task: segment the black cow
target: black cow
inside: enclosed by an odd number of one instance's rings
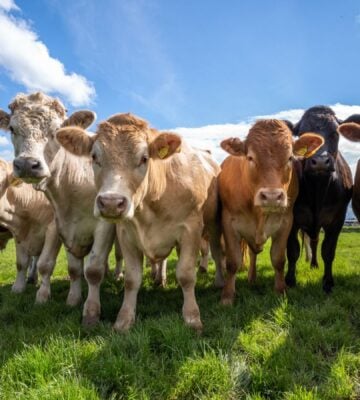
[[[288,271],[286,277],[286,284],[291,287],[296,286],[296,279],[295,275],[296,263],[299,257],[300,249],[297,232],[301,229],[310,236],[312,249],[316,252],[320,231],[322,227],[325,233],[321,249],[321,253],[325,267],[323,282],[323,288],[325,292],[329,293],[334,285],[332,273],[332,264],[334,259],[337,241],[345,219],[347,207],[352,195],[352,175],[348,165],[338,150],[339,135],[337,129],[341,123],[331,108],[324,106],[317,106],[309,109],[305,112],[301,119],[293,128],[294,136],[300,136],[305,133],[312,132],[321,135],[325,141],[323,146],[310,158],[298,162],[299,194],[294,207],[294,217],[293,226],[287,243]]]

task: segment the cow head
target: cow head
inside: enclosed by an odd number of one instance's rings
[[[83,130],[79,128],[61,128],[57,134],[57,139],[66,149],[74,154],[81,156],[92,154],[95,181],[98,191],[94,207],[94,215],[100,217],[114,221],[125,218],[130,219],[134,216],[135,211],[154,183],[148,179],[149,171],[154,167],[155,163],[165,163],[166,159],[179,150],[181,145],[181,139],[178,135],[167,132],[160,133],[150,128],[145,121],[131,114],[116,114],[104,122],[100,123],[95,136],[90,136]]]
[[[334,111],[330,108],[326,106],[315,106],[307,110],[297,124],[293,128],[293,132],[295,136],[301,136],[305,133],[310,132],[315,133],[323,137],[324,143],[314,155],[306,160],[304,166],[304,173],[317,176],[329,177],[335,170],[335,162],[338,150],[339,137],[337,130],[340,122],[336,117]]]
[[[221,147],[231,155],[245,157],[244,169],[253,189],[253,193],[254,197],[253,201],[254,205],[268,211],[277,211],[282,208],[286,208],[288,204],[288,198],[287,193],[293,170],[293,156],[309,157],[317,151],[324,141],[320,136],[311,134],[304,135],[294,143],[291,132],[286,122],[272,119],[257,121],[250,130],[246,139],[242,141],[238,138],[231,138],[221,142]]]
[[[15,152],[15,158],[13,162],[14,168],[14,175],[29,183],[37,183],[51,175],[50,168],[51,163],[60,147],[55,138],[55,132],[60,126],[79,125],[85,128],[91,124],[96,116],[90,111],[80,111],[75,113],[66,119],[66,110],[60,101],[56,99],[39,92],[30,95],[18,94],[9,106],[11,113],[9,114],[0,109],[0,128],[11,132],[11,137]]]

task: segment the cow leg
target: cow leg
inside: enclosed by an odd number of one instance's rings
[[[182,289],[184,300],[182,311],[184,320],[187,325],[199,332],[202,330],[202,325],[199,308],[195,296],[196,270],[196,262],[200,246],[201,237],[197,235],[196,229],[194,230],[192,235],[187,232],[183,235],[180,246],[181,245],[180,257],[176,267],[176,278]]]
[[[201,256],[199,266],[199,272],[204,273],[208,272],[209,253],[210,252],[209,241],[203,237],[201,239],[200,250],[200,254]]]
[[[298,239],[298,228],[293,226],[289,235],[287,243],[288,270],[285,279],[286,285],[289,287],[296,287],[296,264],[298,259],[300,255],[300,247]]]
[[[285,257],[286,249],[289,233],[291,229],[292,221],[292,216],[286,221],[284,220],[283,226],[272,238],[272,242],[270,252],[271,261],[273,266],[275,270],[275,291],[281,294],[285,293],[286,286],[284,276]],[[296,236],[297,239],[297,233]]]
[[[316,269],[320,268],[319,267],[317,257],[317,248],[319,240],[319,235],[317,234],[315,239],[310,238],[311,256],[311,268]]]
[[[83,320],[82,322],[84,326],[90,326],[94,325],[99,321],[101,309],[100,298],[100,286],[105,275],[106,263],[114,240],[115,230],[115,226],[105,221],[101,220],[97,224],[94,236],[94,242],[89,255],[85,262],[84,269],[84,273],[88,286],[88,295],[83,307]]]
[[[115,269],[114,274],[116,280],[120,280],[123,279],[124,275],[123,270],[123,256],[119,242],[117,236],[115,236],[114,244],[115,246],[115,255],[116,265]]]
[[[66,302],[67,305],[71,306],[75,306],[79,304],[82,299],[81,286],[83,271],[83,266],[84,262],[83,258],[78,258],[76,257],[68,251],[66,251],[67,258],[68,264],[68,271],[70,279],[70,287]]]
[[[119,332],[127,332],[135,322],[137,299],[138,292],[142,281],[143,253],[138,249],[133,246],[124,238],[121,239],[121,246],[123,251],[126,268],[125,267],[124,286],[124,297],[122,305],[113,328]]]
[[[257,256],[249,247],[250,261],[250,266],[248,272],[248,281],[250,284],[254,284],[256,280],[256,264]]]
[[[20,293],[24,291],[26,286],[26,273],[28,266],[30,257],[29,256],[26,250],[23,246],[15,242],[16,250],[16,262],[17,272],[16,279],[12,287],[11,291],[14,293]]]
[[[224,286],[222,291],[221,302],[224,305],[232,305],[234,300],[235,294],[235,289],[236,275],[238,268],[239,263],[242,257],[241,252],[241,248],[239,244],[239,238],[234,230],[233,230],[231,222],[231,216],[224,212],[223,215],[223,230],[225,242],[226,256],[226,265],[227,275]]]
[[[216,227],[210,235],[209,239],[211,252],[215,265],[216,269],[214,285],[218,288],[223,288],[225,284],[223,270],[224,272],[226,268],[225,261],[225,253],[223,248],[221,244],[221,235],[220,230]]]
[[[37,264],[38,272],[41,278],[41,283],[39,288],[36,294],[36,298],[35,302],[38,304],[45,303],[49,299],[50,295],[50,279],[54,269],[56,263],[56,259],[60,249],[61,245],[61,241],[59,237],[58,232],[55,221],[53,221],[49,226],[46,232],[46,236],[43,248],[38,260]]]
[[[39,257],[35,256],[34,256],[30,258],[29,266],[28,268],[27,283],[36,285],[38,280],[37,263]]]
[[[167,258],[165,258],[165,259],[157,263],[158,265],[157,274],[155,278],[155,284],[161,287],[165,287],[167,282]]]
[[[323,290],[327,293],[330,293],[334,284],[332,272],[332,265],[335,255],[336,248],[338,239],[341,229],[341,228],[336,227],[336,229],[325,229],[325,233],[324,238],[322,245],[321,252],[324,263]]]

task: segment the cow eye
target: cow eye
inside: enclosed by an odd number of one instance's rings
[[[141,157],[140,164],[141,165],[143,165],[147,163],[149,158],[147,154],[145,154]]]
[[[15,134],[14,128],[11,126],[10,125],[9,129],[11,133],[11,134]]]
[[[98,164],[96,165],[100,166],[100,163],[96,154],[97,153],[92,153],[91,155],[93,163]]]
[[[251,156],[247,156],[247,160],[250,162],[253,162],[254,160],[255,159]]]

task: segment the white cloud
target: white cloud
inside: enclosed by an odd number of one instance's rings
[[[10,145],[10,141],[5,137],[4,136],[0,136],[0,147],[8,146]]]
[[[268,115],[264,115],[252,117],[245,121],[240,122],[236,124],[231,124],[211,125],[194,128],[179,127],[172,130],[180,134],[187,142],[196,147],[210,150],[218,162],[221,162],[228,154],[220,148],[220,142],[225,139],[233,136],[243,138],[246,136],[248,131],[255,120],[260,119],[268,118],[287,119],[294,123],[298,122],[305,110],[303,109],[291,109]],[[350,142],[342,137],[340,137],[339,148],[354,173],[357,161],[360,157],[360,143]],[[344,105],[338,103],[330,106],[335,112],[338,118],[343,120],[353,114],[360,114],[360,106],[354,105]]]
[[[45,44],[39,40],[36,34],[23,19],[16,18],[2,10],[8,11],[18,8],[12,0],[0,0],[0,64],[8,73],[12,80],[24,85],[29,90],[41,90],[48,93],[57,93],[65,97],[72,105],[77,106],[89,104],[95,95],[95,90],[92,84],[82,76],[75,73],[67,73],[63,64],[58,60],[50,56],[49,52]]]
[[[0,9],[4,9],[6,11],[15,10],[19,10],[19,9],[13,0],[0,0]]]

